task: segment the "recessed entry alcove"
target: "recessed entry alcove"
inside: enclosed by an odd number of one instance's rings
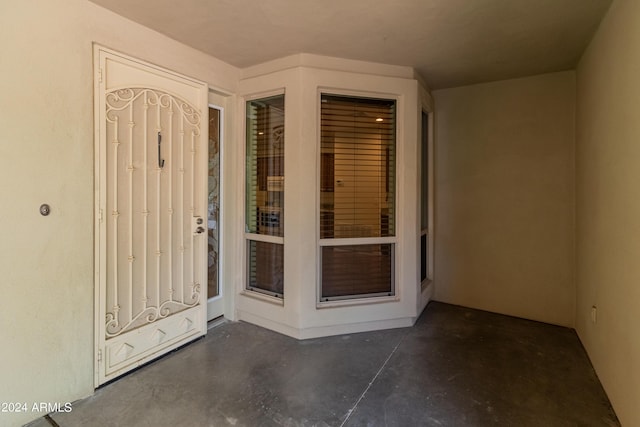
[[[235,192],[227,225],[245,232],[233,242],[235,256],[227,258],[226,268],[240,274],[235,286],[234,317],[301,339],[342,333],[411,326],[429,300],[432,291],[434,242],[433,233],[432,100],[414,69],[301,54],[246,69],[239,85],[236,112],[237,134],[229,157],[236,172],[225,174]]]

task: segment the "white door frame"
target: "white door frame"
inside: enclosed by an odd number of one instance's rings
[[[225,202],[224,195],[224,166],[226,139],[226,129],[228,106],[228,96],[210,90],[208,96],[208,107],[213,108],[219,111],[219,184],[219,199],[218,236],[218,296],[207,300],[207,322],[222,316],[228,317],[226,307],[227,291],[224,285],[225,270],[224,265],[225,252],[224,251],[225,218],[223,205]]]

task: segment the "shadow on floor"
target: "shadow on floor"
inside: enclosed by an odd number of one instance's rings
[[[52,421],[62,427],[217,426],[619,426],[617,418],[574,330],[440,303],[432,301],[413,328],[353,334],[300,341],[242,322],[224,324],[209,331],[206,337],[97,390],[93,396],[74,403],[72,412],[50,414]],[[29,427],[48,427],[53,424],[42,418]]]

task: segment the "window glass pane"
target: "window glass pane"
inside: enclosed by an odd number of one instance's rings
[[[350,97],[322,94],[321,99],[321,165],[320,236],[326,238],[381,237],[395,235],[395,202],[396,102],[391,100]]]
[[[421,209],[421,229],[423,230],[428,228],[428,208],[429,190],[428,185],[429,167],[428,150],[428,115],[423,110],[422,114],[421,127],[421,199],[420,203]]]
[[[373,244],[371,245],[358,245],[322,247],[322,283],[321,300],[340,299],[351,296],[356,297],[390,295],[394,295],[393,276],[393,244]]]
[[[279,297],[283,296],[283,245],[271,243],[248,240],[248,278],[247,289],[260,292]]]
[[[208,163],[208,291],[207,295],[209,299],[219,295],[219,281],[218,277],[219,257],[219,237],[220,187],[219,183],[220,179],[219,175],[220,169],[220,110],[209,107],[209,131],[208,150],[209,154]]]
[[[424,281],[427,277],[427,264],[428,260],[427,255],[428,257],[427,235],[423,234],[420,239],[421,245],[421,254],[420,258],[421,270],[421,281]]]
[[[276,96],[247,102],[246,109],[246,232],[275,236],[283,236],[284,226],[283,220],[284,202],[284,95]]]

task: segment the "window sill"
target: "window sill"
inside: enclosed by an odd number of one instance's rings
[[[245,289],[240,292],[241,295],[269,303],[280,306],[284,306],[284,298],[279,298],[258,292]]]
[[[354,306],[364,305],[379,304],[397,302],[401,299],[396,295],[395,296],[373,297],[357,298],[353,298],[341,300],[334,300],[330,301],[316,302],[316,309],[334,308]]]

